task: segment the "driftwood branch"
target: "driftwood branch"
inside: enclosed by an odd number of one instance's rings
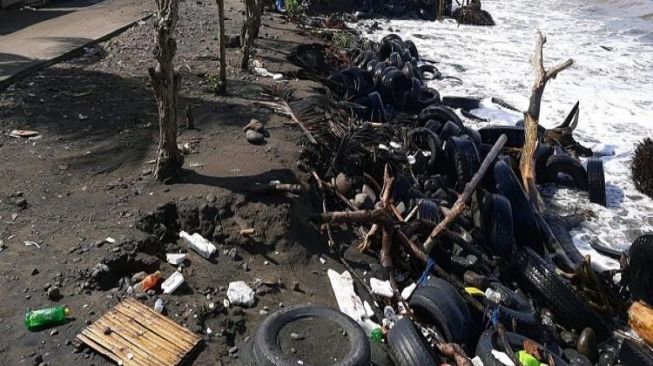
[[[281,103],[262,101],[258,101],[254,104],[272,109],[276,112],[290,117],[293,122],[298,125],[303,132],[307,138],[312,144],[317,145],[317,142],[310,132],[305,126],[303,122],[299,119],[290,106],[287,101],[282,101]]]
[[[543,47],[546,42],[546,38],[538,30],[534,56],[533,55],[532,64],[535,74],[535,80],[532,89],[528,110],[524,112],[525,134],[525,141],[520,160],[520,170],[524,187],[532,205],[538,212],[542,212],[544,205],[537,189],[535,173],[534,158],[538,143],[537,136],[541,106],[541,101],[546,84],[551,79],[555,78],[559,73],[573,64],[573,60],[570,59],[548,70],[545,70],[543,60]]]
[[[492,163],[496,158],[500,152],[507,139],[505,135],[501,135],[485,158],[480,167],[466,186],[463,192],[454,204],[451,210],[447,215],[433,230],[425,242],[423,246],[425,252],[429,253],[434,245],[434,241],[464,210],[473,193],[483,177],[490,167]]]

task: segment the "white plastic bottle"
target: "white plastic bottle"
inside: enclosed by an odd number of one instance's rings
[[[184,231],[180,231],[179,236],[185,241],[188,246],[203,257],[208,259],[216,252],[217,248],[209,241],[197,233],[191,235]]]

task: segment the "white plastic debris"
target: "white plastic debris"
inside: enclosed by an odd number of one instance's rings
[[[502,299],[501,294],[500,292],[496,291],[489,287],[488,287],[485,292],[485,297],[489,300],[497,304],[500,304]]]
[[[417,283],[412,283],[412,284],[406,287],[402,290],[401,295],[404,300],[408,300],[416,288],[417,287]]]
[[[495,350],[492,350],[491,352],[495,359],[496,359],[504,365],[507,366],[516,366],[506,353]]]
[[[173,292],[183,284],[185,280],[183,276],[180,272],[176,271],[172,274],[172,275],[165,280],[161,285],[164,294],[169,294]]]
[[[375,315],[373,310],[370,305],[367,301],[364,301],[363,303],[366,315],[365,316],[369,318],[373,317]]]
[[[354,320],[359,322],[366,317],[366,311],[362,301],[357,295],[354,290],[354,282],[351,275],[347,270],[340,274],[330,268],[327,272],[340,311],[346,314]]]
[[[115,239],[111,237],[108,237],[104,240],[108,243],[111,244],[115,244],[116,240]]]
[[[472,357],[471,361],[474,366],[484,366],[483,361],[479,358],[481,357],[477,356],[473,358]]]
[[[205,258],[208,259],[216,252],[217,248],[209,241],[197,233],[191,235],[184,231],[180,231],[179,235],[186,243],[189,247]]]
[[[227,294],[228,299],[230,304],[243,306],[250,307],[254,305],[255,301],[255,292],[243,281],[236,281],[230,283],[228,287]]]
[[[265,77],[272,77],[275,81],[283,79],[283,75],[279,73],[273,73],[262,67],[255,67],[254,70],[257,75]]]
[[[230,303],[228,299],[224,299],[223,301],[223,305],[225,308],[229,308],[230,307]]]
[[[186,255],[185,253],[167,253],[166,256],[166,261],[171,264],[174,265],[178,265],[184,262]]]
[[[320,260],[321,264],[326,264],[326,259],[322,258],[324,257],[319,257],[319,262]]]
[[[402,145],[396,142],[392,141],[391,140],[390,145],[393,149],[401,149],[402,147]]]
[[[37,243],[33,241],[25,241],[23,242],[25,246],[35,246],[39,249],[40,249],[40,245]]]
[[[162,299],[160,298],[158,298],[155,303],[154,308],[155,311],[159,313],[162,313],[164,308],[164,303]]]
[[[391,298],[393,295],[393,291],[389,281],[382,281],[375,278],[370,278],[370,283],[371,289],[373,293],[378,295]]]

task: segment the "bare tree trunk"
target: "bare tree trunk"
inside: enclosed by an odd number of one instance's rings
[[[224,19],[225,15],[224,10],[224,0],[216,0],[218,8],[219,34],[219,54],[220,64],[219,77],[218,94],[225,94],[227,81],[226,76],[226,67],[227,59],[226,61],[225,38],[225,34]]]
[[[177,96],[180,85],[181,77],[173,66],[173,61],[176,50],[176,42],[173,35],[178,17],[178,0],[155,0],[158,7],[158,13],[155,24],[156,33],[155,40],[156,44],[155,55],[158,64],[148,69],[153,89],[157,102],[160,131],[159,141],[154,178],[161,181],[177,173],[183,164],[184,159],[177,147],[177,129],[176,112]]]
[[[567,68],[573,64],[573,60],[570,59],[548,70],[544,70],[543,59],[543,49],[546,39],[538,30],[535,51],[532,60],[532,65],[536,75],[533,87],[528,110],[524,112],[525,130],[525,141],[520,160],[520,169],[524,187],[535,210],[539,212],[543,212],[543,202],[539,194],[536,184],[534,157],[537,146],[537,132],[539,121],[541,101],[546,84],[550,79],[554,79],[558,73]]]
[[[247,71],[249,64],[249,60],[254,43],[255,40],[258,36],[260,25],[260,21],[264,3],[263,0],[245,0],[246,10],[246,16],[247,18],[241,30],[241,43],[242,47],[241,49],[242,53],[241,68]]]

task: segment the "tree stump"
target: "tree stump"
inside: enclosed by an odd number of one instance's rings
[[[179,73],[174,69],[173,61],[176,50],[176,42],[173,35],[178,17],[178,6],[179,0],[155,0],[158,8],[158,12],[155,22],[155,57],[157,61],[157,65],[148,69],[157,104],[160,132],[154,179],[162,181],[176,174],[182,166],[184,159],[177,147],[177,123],[176,119],[177,97],[181,80]]]

